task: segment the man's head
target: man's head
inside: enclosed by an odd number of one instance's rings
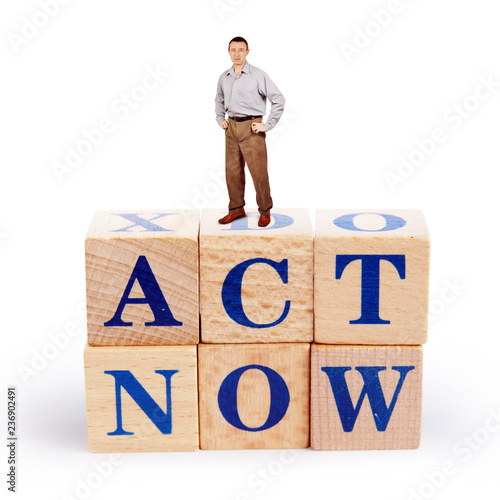
[[[228,51],[232,61],[236,66],[242,66],[246,63],[246,58],[249,52],[248,45],[247,41],[242,37],[235,37],[229,42]]]

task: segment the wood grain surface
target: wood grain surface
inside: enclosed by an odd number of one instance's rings
[[[411,449],[418,448],[420,441],[422,401],[422,346],[345,346],[312,344],[311,353],[311,447],[315,450],[334,450]],[[376,409],[373,409],[369,398],[365,395],[352,430],[345,431],[340,418],[338,405],[334,396],[329,377],[322,367],[350,367],[344,375],[352,406],[357,407],[364,384],[362,375],[356,368],[370,366],[386,367],[377,374],[384,397],[384,405],[389,407],[400,379],[400,373],[392,367],[409,366],[415,367],[406,374],[387,426],[384,431],[377,430],[375,419]]]
[[[318,210],[316,214],[315,263],[315,342],[331,344],[421,345],[427,341],[430,242],[428,230],[422,212],[415,210],[379,210],[370,215],[364,210]],[[380,260],[379,299],[379,317],[391,324],[352,324],[349,322],[361,318],[362,283],[362,260],[354,260],[345,267],[340,278],[336,280],[336,257],[340,255],[402,255],[405,260],[405,278],[401,278],[395,266],[387,260]],[[343,215],[352,213],[364,213],[358,219],[362,231],[346,230],[334,224],[334,220]],[[405,226],[393,230],[380,230],[385,224],[384,218],[375,213],[387,214],[405,219]]]
[[[90,452],[126,452],[189,451],[199,449],[198,426],[197,348],[197,346],[117,347],[91,347],[87,345],[84,354],[87,413],[88,437]],[[127,391],[122,386],[121,391],[122,409],[121,413],[123,430],[133,435],[108,435],[117,429],[116,385],[114,376],[104,371],[129,371],[160,408],[156,411],[161,418],[161,412],[167,413],[167,385],[166,378],[154,370],[178,370],[170,379],[171,413],[172,426],[170,434],[163,434]]]
[[[273,217],[287,216],[294,223],[280,228],[280,221],[273,218],[269,227],[258,229],[258,213],[249,213],[246,220],[241,219],[236,221],[235,229],[218,224],[217,219],[225,213],[217,210],[205,210],[202,215],[200,230],[200,288],[202,341],[206,343],[259,343],[282,342],[307,342],[313,340],[313,231],[308,211],[304,209],[277,209],[272,211]],[[272,327],[256,328],[240,324],[229,316],[222,301],[222,289],[229,272],[240,263],[257,258],[267,259],[279,263],[286,259],[288,281],[284,283],[277,271],[267,263],[256,263],[248,267],[242,280],[241,299],[243,310],[247,318],[256,324],[271,324],[279,319],[284,312],[286,302],[290,301],[289,313],[284,320]]]
[[[309,443],[309,408],[310,344],[291,344],[217,345],[199,344],[200,426],[200,448],[207,449],[306,448]],[[278,373],[286,384],[290,397],[289,406],[283,418],[275,426],[259,431],[250,431],[237,428],[229,423],[222,414],[218,402],[218,396],[222,383],[234,370],[249,365],[258,365],[267,367]],[[258,369],[249,369],[243,373],[237,386],[237,410],[242,422],[249,428],[258,428],[266,422],[270,412],[270,383],[264,373]]]
[[[140,225],[135,225],[119,214],[134,214],[138,211],[96,212],[88,232],[85,245],[86,256],[87,307],[88,341],[91,346],[196,344],[199,340],[199,287],[198,248],[199,212],[194,210],[180,211],[165,210],[138,212],[143,218],[169,231],[148,230]],[[126,304],[121,317],[124,322],[131,322],[133,326],[104,326],[115,314],[140,256],[145,257],[173,317],[183,325],[155,326],[145,324],[154,321],[155,317],[149,304],[134,303]],[[136,279],[129,296],[133,299],[146,296],[139,283]],[[161,213],[169,214],[158,218]],[[116,232],[124,228],[129,230]]]

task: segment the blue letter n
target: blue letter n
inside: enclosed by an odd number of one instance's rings
[[[179,370],[155,370],[155,373],[165,376],[166,384],[166,413],[162,410],[149,394],[131,373],[129,370],[111,370],[103,373],[112,375],[115,379],[115,388],[117,429],[113,432],[109,432],[108,435],[132,435],[135,433],[124,431],[122,424],[122,413],[121,388],[123,387],[146,415],[152,421],[162,434],[172,434],[171,393],[171,378]]]
[[[414,370],[415,366],[393,366],[392,369],[400,373],[399,381],[394,393],[389,408],[387,406],[378,375],[380,371],[386,370],[386,367],[376,366],[370,367],[356,367],[356,370],[360,372],[364,382],[356,407],[354,407],[350,395],[345,378],[345,372],[352,369],[349,367],[325,367],[321,368],[328,376],[337,407],[344,432],[351,432],[353,429],[364,399],[367,395],[376,425],[377,431],[382,432],[386,430],[408,371]]]

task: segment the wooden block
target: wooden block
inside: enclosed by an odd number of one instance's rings
[[[309,393],[310,371],[310,344],[291,344],[217,345],[199,344],[200,418],[200,449],[306,448],[309,442]]]
[[[200,230],[200,284],[202,341],[208,343],[258,343],[281,342],[310,342],[313,338],[313,231],[307,209],[284,209],[273,211],[270,226],[260,229],[257,224],[259,216],[257,211],[248,213],[246,218],[238,219],[229,225],[220,225],[218,220],[225,212],[217,210],[203,211]]]
[[[198,248],[199,212],[194,210],[178,211],[165,210],[144,212],[122,211],[102,211],[96,213],[91,223],[86,240],[86,269],[87,291],[88,341],[91,346],[196,344],[199,340],[199,291]]]
[[[313,344],[311,352],[311,449],[317,450],[418,449],[420,439],[422,395],[422,346],[342,346]]]
[[[142,452],[165,451],[189,451],[199,449],[198,427],[197,352],[197,346],[113,347],[91,347],[87,345],[84,354],[89,448],[94,452]]]
[[[423,213],[415,210],[318,210],[316,214],[315,263],[315,343],[338,344],[420,345],[427,341],[430,239]]]

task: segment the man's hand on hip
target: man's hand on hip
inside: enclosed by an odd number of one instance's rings
[[[256,122],[252,122],[251,128],[253,133],[256,134],[257,134],[260,132],[264,132],[266,131],[263,123]]]
[[[228,120],[226,119],[222,121],[219,124],[220,127],[225,130],[226,129],[228,128]]]

